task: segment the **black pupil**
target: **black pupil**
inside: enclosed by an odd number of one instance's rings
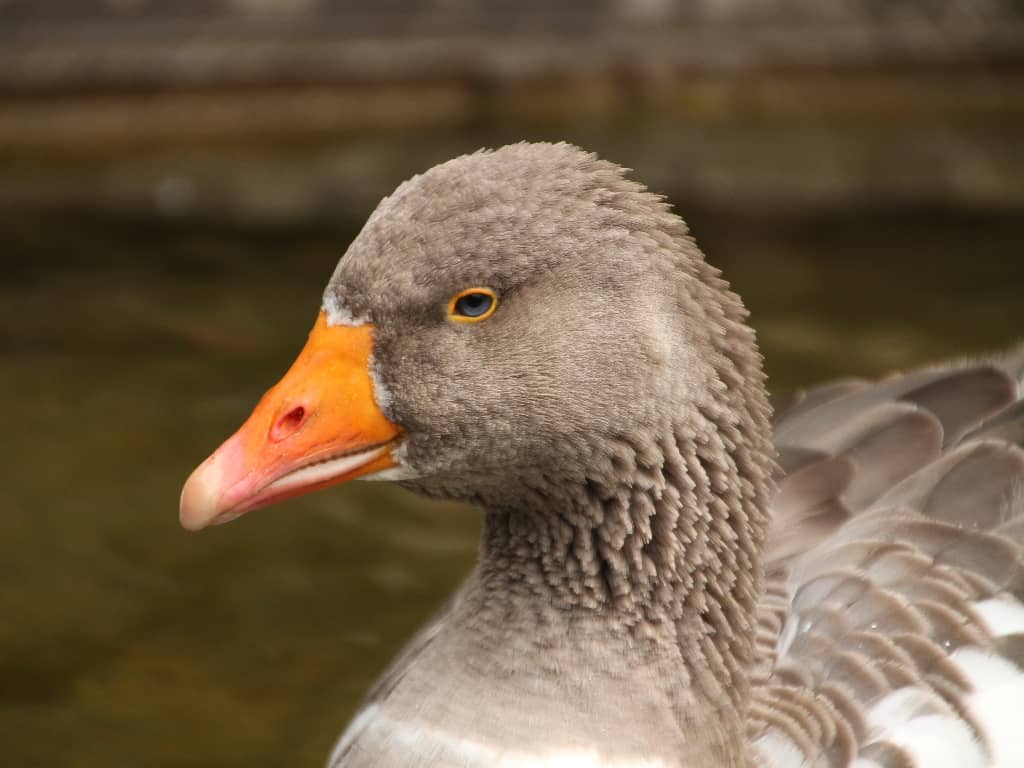
[[[487,294],[479,293],[471,293],[460,298],[456,303],[456,311],[461,315],[469,317],[478,317],[486,313],[490,308],[493,302],[493,298]]]

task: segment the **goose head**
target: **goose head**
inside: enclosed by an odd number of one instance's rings
[[[567,144],[519,144],[454,159],[406,182],[380,204],[338,264],[323,294],[322,306],[305,348],[283,379],[265,395],[245,424],[189,477],[181,497],[180,520],[187,529],[199,529],[289,497],[359,477],[394,480],[424,494],[473,502],[489,509],[578,509],[580,496],[644,482],[643,473],[663,471],[666,442],[697,441],[720,446],[722,471],[743,474],[760,497],[767,475],[767,412],[758,352],[739,299],[704,260],[681,219],[661,199],[625,177],[623,169]]]

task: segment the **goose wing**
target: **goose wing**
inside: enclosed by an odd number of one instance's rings
[[[773,438],[779,452],[780,476],[766,556],[767,586],[759,617],[758,656],[749,734],[764,764],[778,768],[809,766],[876,768],[1024,766],[1024,486],[1024,347],[1001,358],[912,371],[876,382],[846,379],[803,392],[778,405]]]

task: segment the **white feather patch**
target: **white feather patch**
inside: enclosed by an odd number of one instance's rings
[[[906,751],[917,765],[928,768],[988,768],[989,764],[985,750],[977,741],[968,725],[960,718],[937,715],[927,715],[913,719],[886,733],[885,739]]]
[[[882,698],[868,713],[868,720],[871,727],[871,741],[887,741],[903,749],[913,760],[915,765],[930,768],[989,768],[988,756],[969,726],[958,716],[935,694],[928,689],[908,687],[899,689]]]
[[[929,715],[952,716],[956,714],[937,694],[928,689],[916,687],[905,687],[893,691],[874,704],[868,714],[869,724],[879,733],[885,732],[900,724],[906,723],[913,719]]]
[[[974,689],[966,698],[966,702],[991,752],[993,768],[1020,768],[1024,763],[1024,671],[1006,659],[974,648],[964,648],[953,653],[952,658],[971,683]]]
[[[973,603],[972,606],[982,619],[989,634],[995,637],[999,637],[1012,634],[1024,633],[1024,604],[1009,596],[1000,596]]]
[[[341,298],[335,294],[330,293],[323,296],[322,308],[326,315],[327,323],[328,326],[348,326],[353,327],[365,324],[370,320],[367,316],[355,316],[343,302]]]

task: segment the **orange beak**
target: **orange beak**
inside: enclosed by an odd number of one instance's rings
[[[302,352],[281,381],[265,394],[243,426],[188,477],[179,500],[181,526],[193,531],[230,520],[259,507],[396,466],[392,451],[402,431],[385,417],[376,403],[369,367],[372,350],[373,326],[329,326],[322,311]]]

